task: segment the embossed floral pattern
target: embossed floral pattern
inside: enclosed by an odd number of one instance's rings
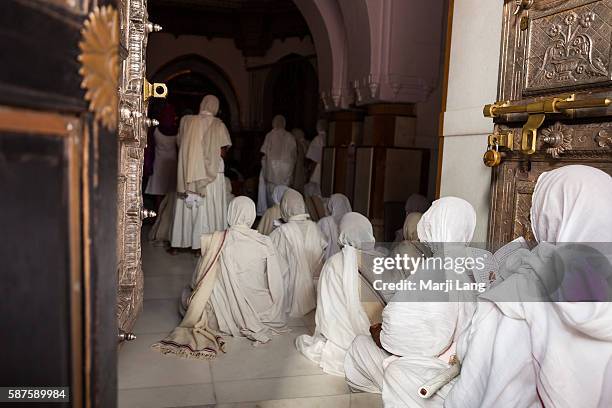
[[[608,69],[600,57],[593,55],[594,51],[593,38],[585,31],[599,18],[593,11],[588,11],[578,14],[572,11],[566,14],[561,20],[550,24],[545,32],[551,37],[552,42],[545,50],[540,67],[533,78],[533,85],[548,85],[559,82],[564,83],[578,81],[579,77],[608,77]]]

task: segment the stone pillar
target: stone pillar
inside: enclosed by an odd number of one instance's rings
[[[345,147],[351,144],[361,144],[363,136],[363,124],[365,113],[363,110],[352,110],[348,111],[338,111],[330,113],[329,124],[328,146]]]
[[[413,104],[395,104],[381,103],[367,106],[367,115],[364,121],[364,132],[362,144],[357,147],[356,169],[358,178],[355,182],[356,208],[366,212],[372,222],[377,240],[386,241],[391,239],[393,231],[403,224],[403,204],[410,194],[415,193],[427,194],[428,172],[430,153],[428,149],[415,148],[416,130],[415,108]]]
[[[332,186],[331,191],[323,191],[324,196],[333,193],[341,193],[346,195],[352,203],[354,193],[355,145],[360,144],[363,137],[363,120],[366,112],[359,110],[351,110],[349,111],[338,111],[330,113],[326,155],[327,160],[324,159],[323,174],[324,181],[322,183],[323,186]]]
[[[364,122],[364,132],[363,145],[370,146],[399,147],[414,147],[416,135],[416,117],[414,104],[396,104],[382,103],[367,106],[367,115]]]

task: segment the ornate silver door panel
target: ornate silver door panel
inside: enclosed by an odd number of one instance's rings
[[[539,174],[554,168],[570,164],[582,164],[600,168],[612,174],[612,72],[612,0],[507,0],[504,6],[498,93],[498,102],[485,106],[485,116],[494,117],[495,130],[489,138],[485,161],[493,170],[489,239],[490,245],[496,247],[521,235],[533,240],[529,218],[532,192]]]
[[[131,329],[142,306],[143,280],[141,257],[141,232],[142,220],[148,213],[143,209],[142,188],[142,175],[144,152],[146,145],[148,127],[156,123],[146,117],[148,103],[145,98],[152,92],[145,76],[146,46],[149,32],[161,29],[148,21],[147,0],[121,0],[119,5],[121,30],[120,45],[121,68],[119,86],[119,114],[118,125],[119,147],[118,210],[118,293],[117,297],[118,307],[118,325],[121,330],[127,331]],[[159,96],[165,96],[165,92],[160,92]]]

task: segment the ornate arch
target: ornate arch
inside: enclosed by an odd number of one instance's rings
[[[230,126],[233,131],[239,130],[240,126],[240,108],[236,93],[226,73],[218,66],[209,60],[197,54],[187,54],[176,58],[162,65],[152,76],[152,81],[157,82],[166,82],[170,80],[175,76],[190,72],[197,73],[206,77],[219,89],[229,106],[231,121]]]
[[[283,114],[287,120],[288,130],[294,127],[302,128],[309,135],[314,134],[318,111],[319,103],[317,96],[318,80],[316,71],[309,59],[296,54],[290,54],[281,58],[272,67],[268,73],[265,81],[263,99],[263,116],[264,126],[269,126],[274,115]],[[279,95],[279,87],[289,86],[294,83],[295,88]]]

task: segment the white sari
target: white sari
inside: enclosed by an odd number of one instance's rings
[[[274,190],[272,196],[273,201],[274,205],[266,210],[259,223],[257,227],[258,232],[264,235],[269,235],[280,223],[280,219],[282,218],[280,210],[280,203],[285,192],[289,187],[282,185],[277,185]]]
[[[406,293],[399,291],[384,309],[380,342],[385,350],[380,350],[369,335],[355,340],[346,356],[345,365],[347,380],[352,387],[368,392],[382,392],[385,407],[421,406],[426,407],[441,407],[444,402],[444,396],[452,385],[447,385],[429,400],[422,399],[418,393],[421,385],[449,367],[449,358],[454,352],[456,337],[470,318],[475,306],[469,299],[461,299],[451,292],[448,302],[405,300]],[[471,240],[476,223],[476,215],[471,205],[465,201],[454,197],[446,197],[436,201],[422,217],[417,226],[418,238],[433,250],[433,257],[456,256],[467,250],[466,246]],[[444,276],[448,279],[469,279],[467,274],[458,275],[453,271],[444,270]],[[418,270],[414,277],[420,277]]]
[[[344,215],[352,211],[349,199],[344,194],[333,194],[328,201],[327,206],[330,215],[320,219],[317,224],[326,238],[328,245],[325,254],[325,260],[329,259],[332,256],[340,251],[340,248],[338,243],[339,231],[339,225],[341,220]]]
[[[523,250],[508,261],[514,273],[500,284],[484,294],[470,328],[459,340],[458,354],[462,362],[461,376],[447,398],[446,406],[451,408],[516,406],[535,407],[612,407],[610,391],[610,370],[612,359],[612,306],[609,302],[610,254],[600,253],[600,263],[587,274],[581,271],[582,261],[594,260],[578,256],[569,249],[579,243],[584,254],[598,247],[597,242],[612,243],[612,219],[609,215],[609,206],[612,201],[612,178],[601,171],[587,166],[567,166],[542,174],[538,179],[532,201],[531,222],[534,235],[540,244],[531,251]],[[580,301],[590,299],[606,300],[598,303]],[[561,258],[563,263],[553,262]]]
[[[278,115],[273,118],[273,128],[265,137],[264,142],[260,150],[263,154],[258,197],[258,211],[261,215],[272,203],[272,194],[276,185],[291,185],[293,181],[294,170],[297,158],[297,145],[294,136],[285,129],[285,117]]]
[[[181,301],[181,307],[184,317],[179,326],[164,339],[154,344],[154,348],[165,354],[172,354],[187,358],[212,359],[221,351],[225,352],[222,334],[246,337],[258,344],[270,341],[272,335],[285,331],[286,315],[284,308],[283,276],[286,266],[277,254],[269,238],[250,228],[256,216],[255,205],[248,197],[237,197],[229,204],[228,217],[230,226],[228,230],[202,236],[202,255],[194,272],[191,284],[184,289]]]
[[[356,213],[348,213],[342,219],[340,226],[340,235],[339,240],[343,247],[341,252],[333,256],[326,262],[321,274],[318,286],[318,291],[315,332],[312,336],[302,335],[296,339],[296,348],[309,359],[318,364],[326,373],[339,376],[344,376],[344,359],[347,350],[356,336],[368,333],[370,322],[360,302],[360,279],[358,267],[362,249],[369,249],[374,247],[374,238],[370,222],[363,215]]]
[[[303,199],[299,192],[289,189],[284,194],[281,203],[281,216],[286,222],[273,231],[270,236],[280,255],[284,257],[289,267],[285,282],[286,294],[286,307],[292,317],[302,317],[316,307],[316,296],[314,284],[314,278],[319,275],[323,262],[323,254],[327,244],[322,234],[314,222],[310,221],[306,212]]]
[[[201,234],[224,230],[227,226],[226,215],[228,206],[224,174],[224,162],[220,155],[222,147],[231,145],[230,137],[227,129],[221,120],[215,117],[219,107],[219,100],[214,95],[208,95],[202,99],[199,115],[186,115],[181,121],[178,137],[179,150],[177,170],[177,195],[174,211],[174,217],[171,233],[171,243],[172,247],[199,249]]]

